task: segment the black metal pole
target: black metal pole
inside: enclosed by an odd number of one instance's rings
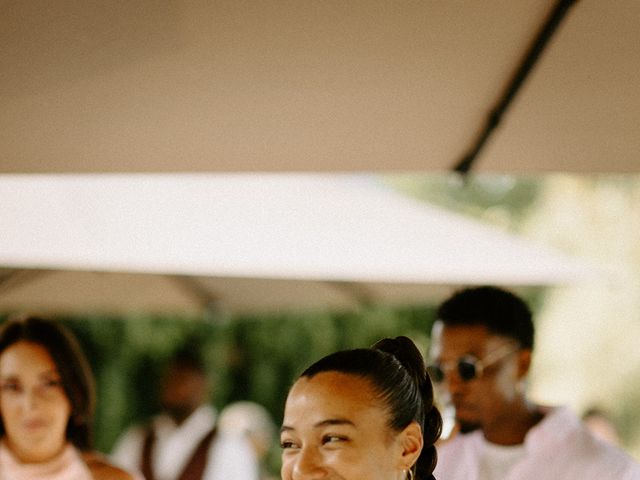
[[[566,15],[569,9],[578,0],[559,0],[530,47],[499,101],[488,117],[485,127],[477,137],[472,147],[454,167],[454,171],[464,174],[469,172],[486,142],[500,123],[503,115],[539,58],[555,31]]]

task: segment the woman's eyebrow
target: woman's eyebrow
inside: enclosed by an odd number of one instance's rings
[[[320,421],[313,425],[313,428],[318,428],[335,425],[346,425],[355,427],[355,423],[350,420],[341,418],[337,418],[333,419],[328,419]],[[288,425],[283,425],[280,429],[280,433],[289,431],[293,431],[296,429]]]
[[[355,426],[355,424],[350,420],[341,418],[337,418],[335,419],[327,419],[314,424],[314,428],[316,428],[334,425],[344,425]]]

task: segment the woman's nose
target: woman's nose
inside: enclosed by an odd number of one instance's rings
[[[293,480],[297,480],[320,479],[326,477],[326,469],[324,468],[321,455],[315,447],[303,447],[300,451],[295,461],[293,468]]]
[[[39,401],[38,394],[32,387],[31,389],[25,389],[22,395],[22,400],[23,408],[27,411],[33,410],[37,405]]]

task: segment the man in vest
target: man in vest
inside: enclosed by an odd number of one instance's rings
[[[163,377],[161,396],[162,413],[154,418],[148,425],[136,425],[127,430],[115,445],[112,455],[113,460],[120,465],[139,470],[148,480],[258,480],[258,464],[249,443],[243,438],[226,435],[216,430],[216,410],[208,404],[209,384],[204,365],[192,352],[184,351],[176,355],[170,362]]]

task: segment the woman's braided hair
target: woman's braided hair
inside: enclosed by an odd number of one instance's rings
[[[441,434],[442,426],[442,418],[434,403],[433,387],[427,373],[423,357],[413,342],[407,337],[401,336],[393,339],[384,339],[376,343],[372,348],[389,353],[395,357],[409,374],[415,387],[415,394],[412,388],[407,387],[404,400],[399,398],[395,400],[405,403],[407,408],[413,407],[413,418],[421,425],[423,436],[423,448],[415,466],[415,478],[419,480],[434,480],[433,474],[437,461],[437,455],[435,445]]]
[[[414,468],[416,480],[434,480],[433,473],[437,460],[436,450],[434,444],[440,436],[442,427],[441,415],[434,404],[433,388],[427,373],[423,358],[419,350],[409,338],[402,336],[394,338],[387,338],[379,341],[370,348],[340,351],[327,356],[312,365],[303,372],[301,377],[312,377],[320,372],[335,371],[356,375],[372,380],[381,400],[387,407],[390,413],[389,427],[400,432],[414,420],[421,426],[423,438],[423,448]]]

